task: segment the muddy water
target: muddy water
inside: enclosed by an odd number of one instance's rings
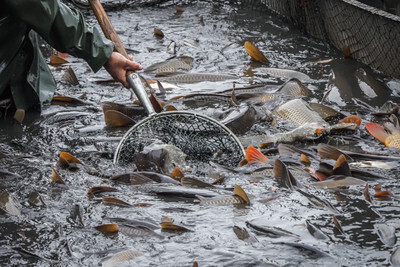
[[[83,105],[52,105],[43,109],[42,114],[29,114],[23,127],[2,119],[0,131],[0,151],[7,154],[8,158],[0,159],[0,168],[16,174],[1,176],[0,190],[12,192],[21,204],[21,216],[13,216],[2,213],[0,217],[0,266],[38,265],[43,266],[96,266],[105,257],[127,248],[143,253],[126,266],[191,266],[195,260],[201,266],[338,265],[389,265],[389,258],[396,245],[386,245],[380,240],[374,227],[375,223],[385,223],[398,229],[400,225],[399,201],[396,197],[383,201],[373,200],[372,204],[365,201],[361,186],[329,190],[312,188],[310,177],[298,177],[311,193],[332,203],[341,213],[335,215],[343,227],[344,235],[334,228],[331,211],[313,206],[301,194],[279,186],[273,178],[255,179],[245,175],[227,173],[225,183],[214,192],[231,191],[235,184],[241,185],[251,198],[251,205],[242,207],[226,206],[201,206],[190,198],[161,196],[152,192],[160,188],[177,189],[177,186],[160,185],[132,186],[110,181],[106,178],[112,174],[125,173],[124,169],[113,165],[112,157],[119,140],[127,128],[110,129],[105,126],[100,104],[104,101],[128,103],[131,94],[116,83],[97,83],[109,78],[105,70],[93,74],[85,63],[78,59],[69,59],[80,83],[78,87],[59,82],[57,93],[83,98],[87,103]],[[186,6],[183,14],[177,16],[174,3],[169,2],[157,7],[131,7],[109,11],[109,15],[123,42],[137,61],[145,67],[168,58],[167,46],[173,41],[177,43],[177,54],[195,57],[193,72],[219,73],[238,75],[237,87],[255,84],[277,86],[285,81],[262,72],[262,64],[251,62],[243,46],[246,40],[255,43],[271,61],[270,66],[295,70],[308,74],[313,80],[306,84],[313,94],[306,100],[316,102],[321,101],[347,114],[359,114],[365,120],[360,130],[349,138],[345,136],[331,137],[321,140],[348,150],[388,153],[386,149],[369,135],[364,128],[365,121],[375,120],[370,110],[356,99],[378,108],[389,99],[399,102],[400,82],[384,76],[351,60],[345,60],[340,53],[324,43],[304,36],[295,29],[268,14],[265,10],[210,2],[194,2]],[[96,230],[95,226],[111,222],[113,217],[144,221],[158,226],[163,215],[173,218],[174,222],[191,230],[187,232],[161,232],[159,227],[154,231],[161,236],[134,237],[123,233],[106,235]],[[181,86],[167,94],[166,98],[196,92],[218,92],[232,87],[232,81],[214,83],[206,82]],[[69,152],[99,172],[86,171],[82,168],[75,171],[58,169],[56,165],[60,151]],[[384,190],[391,190],[395,196],[400,194],[397,178],[399,173],[395,170],[371,170],[386,178],[370,180],[370,189],[380,182]],[[353,73],[361,67],[383,86],[375,90],[364,84],[359,85]],[[106,205],[101,202],[102,196],[115,196],[129,203],[148,203],[152,206],[123,207]],[[258,232],[248,226],[246,222],[265,227],[277,227],[291,233],[279,236]],[[89,188],[100,185],[116,187],[119,191],[95,196],[88,195]],[[317,226],[328,238],[320,241],[309,234],[305,224],[306,219]],[[277,132],[284,130],[269,123],[258,123],[250,132]],[[210,115],[223,114],[224,110],[218,106],[204,108],[200,105],[191,109]],[[51,185],[51,167],[57,168],[66,185]],[[32,192],[40,193],[45,205],[35,206],[28,200]],[[316,142],[293,144],[315,153]],[[233,231],[239,227],[250,235],[240,239]],[[166,36],[158,40],[153,33],[155,27],[161,29]],[[52,71],[59,81],[67,66]],[[82,222],[73,215],[77,206],[82,213]],[[332,62],[324,64],[313,64],[318,60],[333,58]],[[16,246],[38,257],[15,251]],[[203,179],[211,182],[217,174],[213,173]],[[272,198],[270,202],[262,203],[258,200]],[[393,150],[387,154],[393,155],[400,154]],[[304,246],[299,249],[289,244]],[[94,22],[94,18],[87,14],[89,20]]]

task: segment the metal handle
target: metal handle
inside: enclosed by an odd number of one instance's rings
[[[149,116],[150,115],[156,113],[148,97],[140,78],[138,74],[134,73],[131,74],[127,76],[127,80],[130,86],[141,103],[141,104],[145,109]]]

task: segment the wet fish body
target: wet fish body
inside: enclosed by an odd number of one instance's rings
[[[278,93],[283,95],[298,96],[309,96],[311,93],[311,91],[301,83],[298,79],[294,78],[292,78],[284,84],[279,88],[277,90],[275,93]]]
[[[380,239],[385,245],[390,246],[390,247],[395,245],[397,241],[396,233],[395,235],[396,230],[393,226],[389,226],[389,225],[382,223],[378,223],[380,224],[375,224],[374,226]]]
[[[324,240],[328,239],[328,237],[319,229],[314,225],[307,220],[306,219],[306,224],[307,228],[311,235],[317,239]]]
[[[228,127],[233,133],[238,134],[243,134],[250,130],[250,129],[254,124],[256,120],[256,112],[253,107],[249,106],[240,106],[229,114],[228,115],[228,116],[221,121],[220,122],[224,125]]]
[[[309,123],[317,123],[322,126],[328,123],[320,117],[318,113],[312,110],[310,106],[303,100],[299,99],[295,99],[287,102],[279,106],[274,110],[274,114],[285,120],[289,120],[296,124],[300,126]]]
[[[222,81],[234,79],[237,79],[237,77],[232,75],[218,74],[197,73],[191,73],[189,74],[181,74],[172,76],[164,77],[160,80],[168,82],[187,83],[195,83],[208,81],[211,82]]]
[[[6,191],[4,191],[0,193],[0,209],[7,213],[11,215],[17,216],[21,215],[20,206],[21,206],[17,200],[13,195]]]
[[[246,204],[246,203],[241,197],[237,196],[221,196],[213,197],[209,198],[198,195],[195,196],[199,199],[200,204],[208,206],[217,205],[222,205],[241,204]]]
[[[356,177],[338,175],[337,177],[335,174],[335,177],[326,179],[326,180],[318,182],[313,183],[311,184],[317,187],[326,188],[332,189],[330,188],[335,188],[347,186],[360,185],[365,185],[366,183],[365,181],[355,178]]]
[[[309,76],[301,72],[287,69],[271,68],[259,68],[260,71],[274,76],[274,77],[281,78],[288,78],[290,79],[295,78],[301,81],[306,82],[311,82],[312,80]]]
[[[138,257],[142,255],[142,253],[134,250],[125,250],[115,254],[112,256],[105,259],[103,259],[102,263],[101,261],[102,267],[110,267],[119,266],[119,265],[132,259]]]

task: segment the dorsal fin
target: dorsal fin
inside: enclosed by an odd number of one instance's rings
[[[166,105],[165,111],[177,111],[177,109],[172,105],[168,105],[167,107]]]
[[[239,103],[236,96],[235,91],[235,83],[232,90],[231,98],[231,102],[232,106],[238,106],[239,104]]]
[[[336,148],[330,145],[322,143],[319,143],[318,146],[317,151],[318,149],[318,154],[320,157],[321,158],[326,158],[336,160],[341,156],[339,155],[344,155],[347,161],[353,161],[353,159],[349,156]]]
[[[257,162],[268,163],[268,158],[257,149],[251,146],[248,146],[247,148],[246,155],[246,159],[249,163],[253,162]]]
[[[234,190],[234,194],[238,196],[243,199],[246,203],[246,204],[250,204],[250,201],[247,195],[243,189],[238,185],[235,185]]]
[[[269,63],[268,59],[262,54],[258,48],[248,41],[246,41],[244,45],[247,52],[249,54],[251,58],[257,61],[264,63]]]
[[[106,126],[115,127],[120,127],[130,125],[135,123],[135,121],[131,118],[124,114],[118,111],[112,110],[107,110],[104,114],[105,122]]]
[[[333,168],[333,174],[336,175],[340,175],[351,176],[351,173],[350,168],[348,164],[344,155],[342,153],[337,160],[336,163]]]
[[[149,98],[152,105],[156,113],[160,113],[163,109],[163,107],[159,100],[156,97],[153,93],[151,93]]]
[[[165,93],[166,95],[166,90],[165,89],[161,83],[162,82],[160,82],[157,80],[158,89],[160,90],[160,93],[164,95]]]

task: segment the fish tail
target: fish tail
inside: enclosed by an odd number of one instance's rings
[[[268,163],[268,158],[257,149],[251,146],[249,146],[247,147],[246,156],[246,160],[249,162],[257,162]]]
[[[376,123],[367,123],[365,126],[368,132],[374,137],[381,142],[386,145],[387,143],[386,141],[390,134],[386,132],[385,128],[383,126]]]
[[[197,196],[198,200],[195,202],[199,202],[201,204],[205,204],[207,200],[205,197],[199,195],[195,195],[196,198]]]
[[[345,118],[338,122],[339,123],[353,123],[357,125],[358,128],[360,126],[362,121],[361,117],[360,117],[356,115],[352,115],[345,117]]]

